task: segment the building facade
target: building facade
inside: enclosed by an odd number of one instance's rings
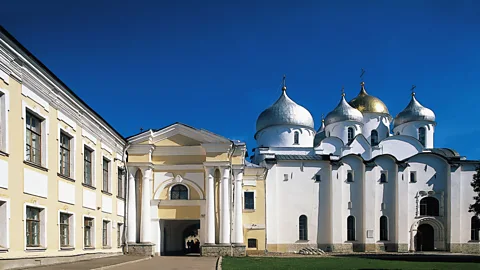
[[[315,130],[313,118],[309,112],[289,98],[284,84],[280,98],[270,107],[260,114],[257,120],[256,147],[252,162],[268,169],[266,180],[266,249],[270,252],[294,252],[308,246],[334,252],[359,251],[443,251],[473,253],[480,253],[479,234],[480,226],[479,219],[467,210],[475,195],[470,184],[479,161],[468,160],[455,151],[447,148],[434,148],[434,137],[436,121],[434,112],[420,104],[413,92],[408,106],[393,119],[385,104],[379,99],[368,94],[362,81],[360,93],[348,103],[343,92],[339,103],[322,121],[320,129]]]
[[[64,84],[6,31],[0,27],[0,260],[0,268],[27,266],[72,260],[83,254],[85,259],[122,253],[121,240],[124,221],[124,204],[123,163],[124,138],[82,101]]]

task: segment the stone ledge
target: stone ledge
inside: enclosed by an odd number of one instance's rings
[[[151,243],[127,243],[129,244],[123,246],[123,250],[125,255],[134,255],[139,256],[137,255],[144,256],[155,256],[155,244]],[[128,245],[128,250],[127,248]]]
[[[237,257],[242,257],[246,256],[246,247],[245,245],[231,244],[205,244],[201,246],[201,256],[210,257],[224,256]]]

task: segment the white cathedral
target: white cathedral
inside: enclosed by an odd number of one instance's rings
[[[318,247],[326,251],[340,252],[349,251],[443,251],[473,253],[479,253],[479,221],[468,209],[475,195],[470,184],[479,162],[467,159],[451,149],[434,147],[435,112],[419,103],[413,91],[407,107],[393,118],[385,104],[378,98],[368,94],[362,81],[359,95],[348,102],[343,93],[337,106],[323,119],[319,130],[314,130],[314,120],[309,111],[289,98],[285,84],[278,100],[258,116],[255,137],[257,146],[251,159],[254,164],[267,168],[265,191],[266,218],[265,227],[268,252],[290,252],[306,246]]]

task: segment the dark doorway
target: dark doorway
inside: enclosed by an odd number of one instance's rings
[[[160,220],[160,227],[162,235],[160,236],[161,242],[161,255],[172,255],[176,256],[181,255],[200,255],[200,220]]]
[[[418,227],[417,231],[417,235],[415,236],[416,244],[416,251],[433,251],[434,249],[434,230],[432,226],[428,224],[423,224]]]

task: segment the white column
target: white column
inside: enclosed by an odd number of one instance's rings
[[[207,176],[207,195],[206,193],[207,199],[207,228],[206,243],[209,244],[215,244],[215,206],[214,183],[214,168],[207,168],[206,172]]]
[[[141,204],[142,202],[141,212],[142,210],[141,217],[141,232],[140,239],[142,243],[149,243],[152,241],[151,236],[151,212],[150,205],[151,189],[151,185],[150,181],[152,178],[152,173],[153,173],[151,168],[147,168],[143,174],[142,191],[142,197]]]
[[[233,242],[239,244],[244,243],[243,234],[243,222],[242,215],[243,209],[242,194],[243,190],[242,186],[243,176],[243,170],[235,171],[235,185],[234,208],[234,237]]]
[[[220,193],[221,200],[220,203],[220,210],[221,214],[220,227],[220,244],[230,244],[230,208],[229,193],[230,185],[229,187],[230,179],[230,170],[228,167],[223,169],[223,173],[221,182],[220,187],[221,188]]]
[[[131,243],[135,243],[136,241],[136,204],[135,187],[135,183],[134,168],[129,168],[128,173],[128,198],[127,205],[128,209],[128,214],[127,227],[128,225],[127,234],[127,242]]]

